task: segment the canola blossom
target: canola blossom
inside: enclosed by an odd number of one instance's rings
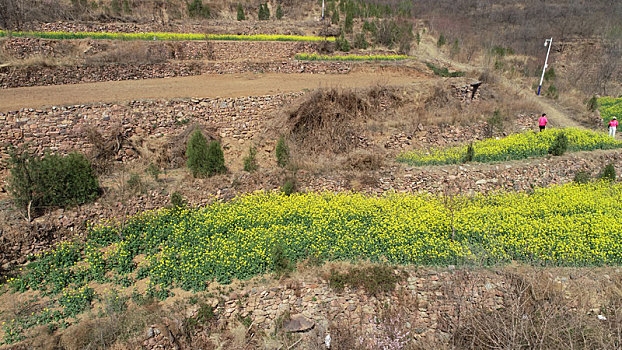
[[[295,262],[310,258],[321,261],[336,260],[367,260],[394,264],[487,266],[515,261],[538,266],[593,266],[622,264],[622,184],[598,182],[583,185],[571,184],[536,190],[532,193],[505,193],[454,198],[455,205],[445,205],[442,197],[425,194],[389,194],[378,198],[358,193],[309,193],[288,195],[262,192],[246,195],[228,202],[217,202],[203,208],[174,208],[148,212],[130,219],[122,226],[104,224],[90,227],[86,241],[63,242],[50,251],[33,257],[21,275],[8,280],[7,284],[16,292],[33,290],[53,300],[45,310],[12,320],[5,320],[2,343],[11,343],[23,339],[24,330],[37,325],[55,323],[64,327],[80,313],[91,308],[92,301],[99,298],[91,283],[110,283],[129,289],[139,280],[144,280],[148,286],[146,294],[162,299],[168,298],[173,287],[196,291],[205,290],[212,281],[226,283],[234,279],[244,279],[274,270],[274,249],[278,246],[290,261]]]
[[[567,185],[537,190],[532,194],[517,193],[457,198],[460,204],[454,214],[454,224],[452,229],[449,210],[438,197],[424,194],[392,194],[381,197],[373,197],[352,193],[307,193],[288,196],[274,193],[259,193],[243,196],[227,203],[219,202],[204,208],[164,209],[137,216],[120,228],[113,225],[91,227],[87,243],[65,243],[31,263],[23,276],[10,282],[18,290],[38,289],[53,293],[64,291],[67,286],[97,280],[105,281],[107,272],[122,276],[136,271],[135,256],[145,254],[145,260],[138,269],[142,278],[149,277],[152,284],[166,287],[179,286],[185,289],[203,290],[212,279],[227,283],[235,278],[244,279],[269,271],[273,268],[272,253],[275,246],[281,246],[290,261],[299,261],[311,257],[324,261],[365,259],[401,264],[466,264],[489,265],[515,260],[538,265],[588,265],[619,264],[622,260],[622,185],[603,183],[584,185]]]
[[[406,55],[323,55],[314,53],[310,54],[306,53],[295,54],[295,59],[299,60],[314,61],[320,60],[321,61],[396,61],[408,59],[414,58]]]
[[[151,32],[145,33],[118,33],[96,32],[63,32],[19,31],[4,31],[0,30],[0,37],[10,36],[19,37],[32,37],[48,39],[82,39],[86,38],[95,39],[122,40],[150,40],[173,41],[212,40],[239,41],[334,41],[335,37],[300,36],[296,35],[247,35],[213,34],[183,33],[171,33],[161,32],[155,33]]]
[[[622,147],[622,141],[615,140],[606,134],[577,128],[547,130],[541,133],[530,131],[511,135],[501,139],[488,139],[473,143],[474,153],[473,161],[480,162],[489,162],[513,160],[544,156],[548,154],[549,149],[558,133],[564,132],[568,139],[568,151],[589,151],[599,149],[612,149]],[[453,164],[461,163],[467,151],[467,145],[444,148],[435,148],[427,150],[417,150],[406,152],[398,156],[398,161],[414,165],[430,165]]]
[[[622,97],[615,98],[613,97],[602,97],[598,99],[599,108],[598,108],[605,125],[607,126],[609,122],[613,117],[617,117],[620,121],[622,118]]]

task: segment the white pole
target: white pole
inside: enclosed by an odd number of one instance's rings
[[[552,38],[545,40],[545,45],[546,47],[548,41],[548,47],[547,54],[546,56],[542,74],[537,93],[538,97],[539,96],[541,91],[541,87],[543,82],[545,71],[547,67],[548,59],[552,45]]]
[[[324,20],[325,12],[325,2],[326,1],[322,0],[322,8],[321,19]]]

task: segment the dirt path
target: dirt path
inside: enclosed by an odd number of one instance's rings
[[[377,84],[390,85],[406,85],[426,78],[415,73],[409,74],[402,72],[355,72],[347,74],[290,74],[276,73],[256,74],[252,73],[224,75],[211,74],[196,76],[159,79],[89,83],[70,85],[29,87],[6,89],[0,89],[0,113],[25,108],[39,108],[50,106],[84,104],[98,102],[117,102],[144,99],[154,99],[222,97],[236,97],[286,93],[322,87],[365,87]]]

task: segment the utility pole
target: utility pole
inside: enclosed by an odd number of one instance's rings
[[[547,64],[552,44],[552,38],[548,39],[546,39],[544,45],[546,47],[548,46],[547,54],[545,60],[544,67],[543,65],[543,70],[540,81],[537,93],[538,97],[540,94],[542,85],[544,77],[545,71],[548,66]]]

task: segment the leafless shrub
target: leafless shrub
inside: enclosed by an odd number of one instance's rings
[[[111,50],[107,50],[87,58],[86,63],[91,65],[111,63],[126,64],[150,64],[166,62],[169,56],[170,49],[164,45],[154,45],[142,42],[122,42],[115,48]]]
[[[344,166],[350,168],[354,170],[369,170],[371,171],[379,169],[383,166],[384,160],[383,156],[377,152],[371,152],[363,150],[359,151],[356,151],[348,155],[347,159],[344,163]]]
[[[504,293],[504,302],[501,308],[492,308],[488,305],[478,305],[470,308],[464,301],[458,303],[458,317],[454,317],[450,327],[452,346],[459,348],[480,349],[521,349],[525,348],[548,349],[575,348],[588,349],[610,349],[619,348],[621,336],[620,318],[622,313],[619,297],[612,302],[610,309],[605,309],[604,315],[587,314],[585,310],[579,308],[574,300],[566,297],[557,284],[545,277],[539,276],[529,276],[507,273],[505,277],[510,282]]]
[[[377,111],[381,101],[395,102],[401,100],[390,89],[380,86],[361,92],[350,90],[341,91],[336,89],[318,90],[313,93],[289,115],[287,123],[292,139],[301,149],[318,154],[329,153],[338,154],[347,152],[358,146],[360,133],[357,129],[356,125],[367,119],[372,117],[372,112]]]
[[[126,136],[122,127],[119,123],[110,128],[107,135],[105,137],[95,126],[89,126],[80,132],[84,132],[87,140],[94,146],[88,155],[91,160],[93,167],[98,174],[106,173],[110,168],[111,163],[115,158],[125,142]]]

